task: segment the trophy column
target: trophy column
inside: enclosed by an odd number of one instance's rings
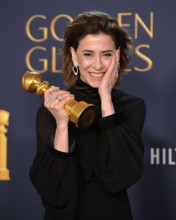
[[[9,180],[10,178],[9,171],[7,167],[7,136],[6,138],[7,129],[4,127],[8,125],[9,117],[9,112],[8,112],[4,110],[0,110],[0,180]]]

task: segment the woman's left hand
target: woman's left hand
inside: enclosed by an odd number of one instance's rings
[[[112,60],[109,68],[105,74],[98,88],[98,90],[101,100],[101,107],[102,117],[105,117],[111,115],[115,113],[115,110],[112,102],[111,93],[113,87],[114,87],[119,75],[118,74],[120,54],[118,48],[115,52],[115,53],[112,58]]]
[[[112,58],[112,60],[109,68],[105,74],[99,86],[98,91],[101,98],[102,98],[107,95],[107,96],[111,96],[111,91],[113,87],[114,87],[116,82],[118,78],[118,69],[120,56],[120,52],[119,49],[117,49],[114,54]]]

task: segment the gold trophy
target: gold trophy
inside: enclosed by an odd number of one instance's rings
[[[9,112],[8,112],[4,110],[0,110],[0,180],[9,180],[10,178],[9,171],[7,167],[7,138],[5,134],[7,133],[7,128],[6,130],[5,126],[8,125],[9,117]]]
[[[93,104],[89,104],[83,101],[77,102],[79,101],[73,100],[69,101],[65,104],[65,110],[69,117],[70,121],[72,121],[78,128],[82,129],[86,128],[91,125],[94,121],[96,116],[96,109],[94,105]],[[42,77],[41,76],[38,72],[33,72],[27,71],[23,74],[22,79],[22,85],[25,90],[29,92],[37,92],[35,93],[39,96],[43,96],[45,91],[52,85],[47,81],[42,81]]]

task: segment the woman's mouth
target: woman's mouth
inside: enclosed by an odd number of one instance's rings
[[[99,79],[100,78],[105,74],[103,73],[96,73],[92,72],[89,74],[95,78]]]

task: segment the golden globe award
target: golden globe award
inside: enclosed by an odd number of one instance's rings
[[[69,117],[70,121],[72,121],[78,128],[83,129],[87,128],[88,126],[92,125],[96,117],[96,108],[93,104],[89,104],[83,101],[77,102],[79,101],[74,100],[67,102],[65,105],[65,110]],[[51,86],[49,82],[47,81],[42,81],[41,73],[40,75],[38,72],[33,72],[27,71],[23,74],[22,79],[22,85],[25,90],[29,92],[37,92],[35,93],[39,96],[43,96],[45,91]]]

